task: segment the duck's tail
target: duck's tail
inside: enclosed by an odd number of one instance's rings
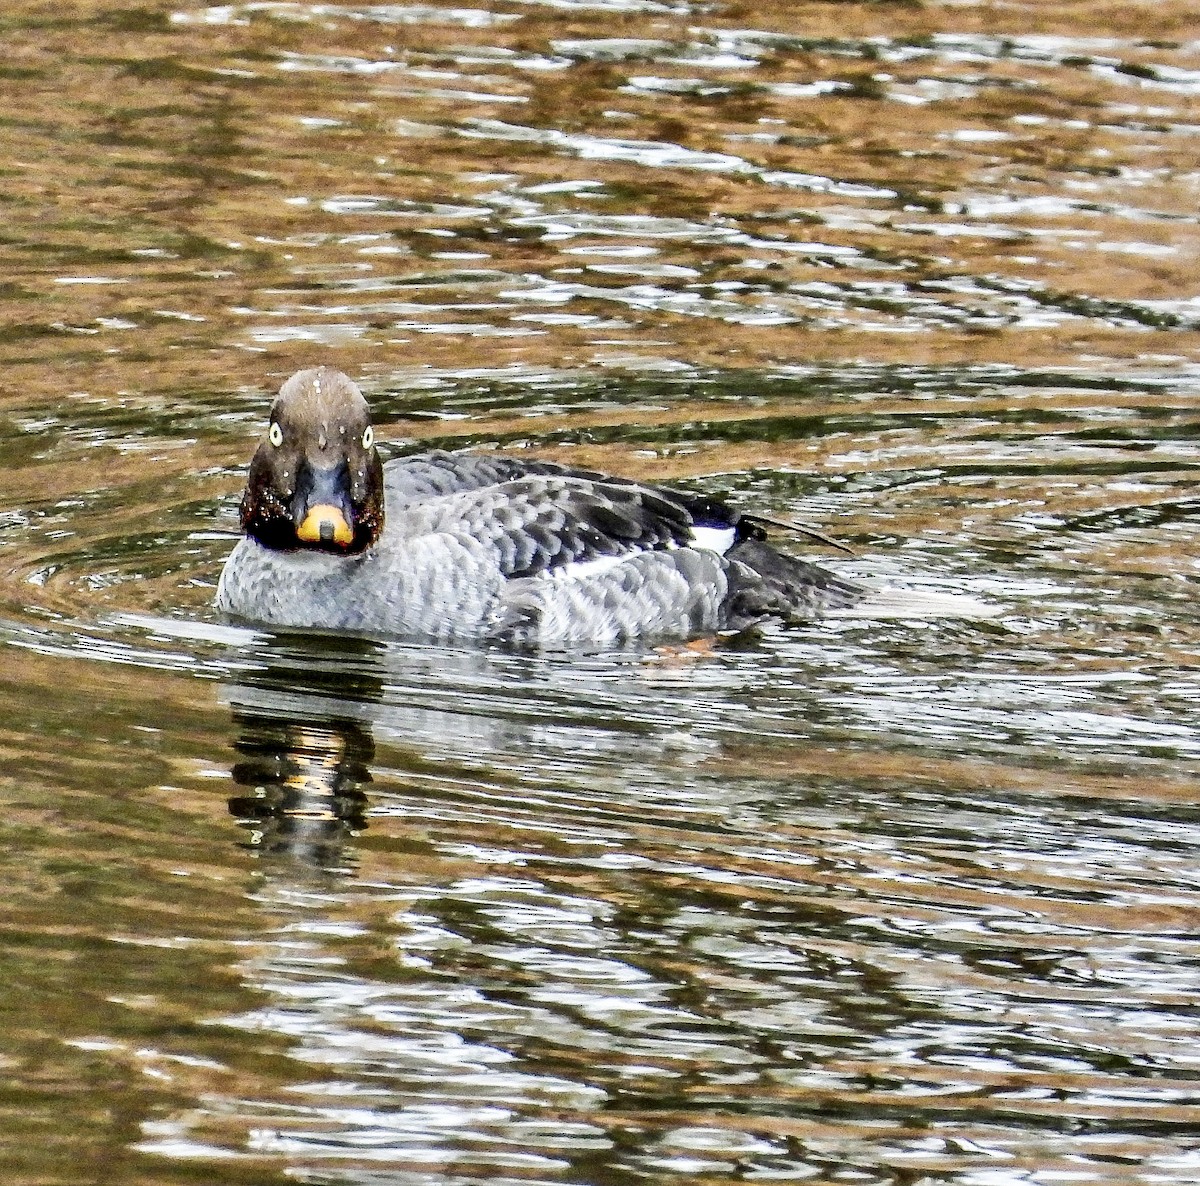
[[[755,531],[738,540],[726,555],[728,590],[722,606],[722,629],[739,631],[771,619],[793,622],[810,620],[830,610],[853,606],[866,595],[865,589],[814,564],[797,559],[775,549]]]

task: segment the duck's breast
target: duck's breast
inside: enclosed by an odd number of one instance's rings
[[[223,612],[275,626],[446,639],[477,637],[483,633],[501,591],[502,579],[484,550],[452,535],[439,535],[400,540],[386,530],[375,548],[356,558],[304,551],[276,552],[246,538],[239,542],[226,564],[218,588],[217,605]]]

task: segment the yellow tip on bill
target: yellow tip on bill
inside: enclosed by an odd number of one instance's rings
[[[342,511],[336,507],[326,504],[319,504],[312,507],[297,529],[297,535],[300,540],[311,543],[335,543],[346,547],[353,542],[354,534]]]

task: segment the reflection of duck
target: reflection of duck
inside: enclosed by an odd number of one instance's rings
[[[245,792],[229,799],[230,812],[250,826],[254,845],[259,851],[303,856],[317,866],[337,865],[343,839],[365,828],[366,793],[362,788],[371,781],[369,763],[374,753],[370,734],[353,722],[332,720],[324,724],[293,724],[245,715],[239,717],[240,735],[236,746],[242,756],[232,770],[233,779]]]
[[[378,645],[365,640],[348,640],[296,639],[296,647],[269,638],[241,656],[248,661],[237,682],[223,687],[239,731],[234,745],[239,755],[231,774],[240,791],[229,799],[229,811],[249,828],[256,851],[277,855],[287,854],[315,867],[332,868],[343,864],[343,841],[367,827],[365,816],[374,750],[371,714],[383,691],[376,666]]]
[[[763,519],[737,512],[714,499],[543,462],[496,456],[434,452],[396,459],[383,466],[376,451],[367,403],[351,379],[324,366],[296,373],[284,384],[271,411],[268,430],[251,463],[240,515],[246,534],[227,561],[218,589],[217,607],[237,616],[281,626],[448,639],[482,639],[537,644],[677,638],[740,630],[768,619],[798,620],[858,599],[858,588],[768,545]]]

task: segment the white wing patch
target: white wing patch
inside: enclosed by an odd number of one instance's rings
[[[579,580],[594,576],[609,570],[638,554],[636,551],[621,554],[600,556],[584,561],[570,562],[551,569],[549,575],[558,580]]]
[[[723,556],[732,546],[735,540],[736,532],[735,528],[693,527],[691,531],[691,539],[694,546],[698,548],[713,551]]]
[[[587,579],[608,571],[637,556],[644,554],[643,550],[636,549],[628,552],[596,557],[588,560],[571,562],[553,568],[546,574],[555,580],[572,581]],[[693,527],[691,533],[687,546],[724,555],[734,543],[736,535],[735,528]]]

